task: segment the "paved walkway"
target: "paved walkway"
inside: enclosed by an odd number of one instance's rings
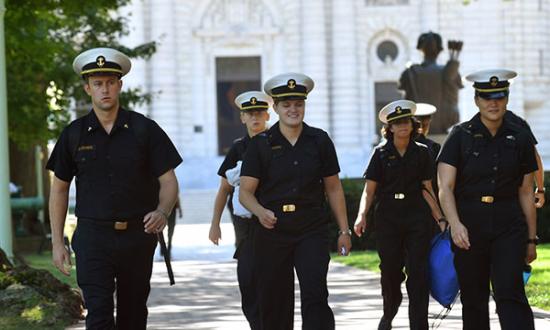
[[[153,273],[151,294],[149,300],[149,329],[247,329],[247,324],[240,310],[240,299],[236,277],[236,264],[232,259],[234,234],[230,224],[222,224],[223,241],[220,246],[213,246],[208,239],[208,224],[180,225],[176,226],[173,251],[174,260],[173,265],[176,278],[176,286],[169,286],[165,268],[160,256],[156,256]],[[331,263],[328,278],[330,296],[329,301],[335,315],[337,329],[376,329],[378,321],[382,313],[382,301],[380,293],[379,278],[377,274]],[[461,305],[457,303],[448,317],[443,320],[439,329],[461,329]],[[393,324],[394,329],[408,329],[406,297]],[[550,313],[536,310],[536,329],[550,329]],[[299,291],[296,285],[296,296],[295,329],[301,329],[299,306]],[[430,305],[430,325],[434,316],[443,309],[433,300]],[[495,308],[492,302],[491,329],[500,329],[494,312]],[[68,329],[84,329],[82,323]]]

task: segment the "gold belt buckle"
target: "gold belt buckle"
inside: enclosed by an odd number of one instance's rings
[[[401,200],[405,198],[405,194],[403,193],[395,193],[394,195],[394,199]]]
[[[283,212],[295,212],[296,208],[297,207],[293,204],[286,204],[285,206],[284,204],[282,208]]]
[[[482,196],[481,198],[481,202],[486,203],[493,203],[494,201],[494,197],[492,196]]]
[[[115,222],[114,226],[115,230],[126,230],[128,226],[128,222],[122,222],[116,221],[118,222]]]

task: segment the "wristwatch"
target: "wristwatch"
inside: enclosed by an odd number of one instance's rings
[[[535,190],[535,193],[545,193],[545,187],[538,188],[538,186]]]
[[[539,241],[539,240],[538,236],[534,236],[536,237],[534,238],[527,239],[527,244],[531,244],[538,245]]]
[[[343,231],[341,230],[338,231],[338,235],[340,236],[341,235],[346,235],[351,236],[352,234],[352,230],[348,228],[348,229]]]

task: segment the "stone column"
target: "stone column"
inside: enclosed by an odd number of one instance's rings
[[[5,11],[4,0],[0,0],[0,136],[0,213],[0,247],[6,254],[8,258],[13,258],[13,251],[11,211],[9,188],[9,158],[8,137],[7,94],[5,58],[4,18]]]
[[[307,101],[305,121],[310,125],[315,126],[330,131],[329,104],[328,77],[327,51],[325,14],[324,1],[320,1],[302,0],[300,9],[301,21],[300,31],[286,31],[289,33],[299,33],[301,36],[301,44],[302,52],[300,60],[301,71],[305,74],[309,75],[315,82],[315,87]]]
[[[357,39],[355,1],[351,0],[332,0],[332,54],[331,101],[333,136],[336,147],[349,153],[355,149],[360,150],[360,111],[369,111],[370,105],[359,99],[359,88],[366,88],[365,83],[359,82],[358,44]]]
[[[175,7],[177,4],[172,0],[158,0],[150,4],[153,9],[150,13],[150,24],[151,38],[156,39],[163,36],[155,54],[154,54],[148,64],[148,71],[152,73],[148,78],[155,92],[159,91],[162,93],[154,98],[150,108],[149,114],[165,131],[172,139],[178,141],[179,133],[178,120],[179,96],[177,76],[178,68],[178,32],[176,26]]]

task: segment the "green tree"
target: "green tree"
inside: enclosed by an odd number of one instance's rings
[[[73,73],[72,62],[75,56],[82,51],[89,48],[104,46],[116,48],[126,53],[131,57],[149,57],[155,52],[155,43],[151,42],[131,49],[122,45],[118,41],[122,36],[128,34],[127,18],[117,14],[117,9],[127,4],[131,0],[89,0],[85,1],[73,0],[7,0],[5,20],[7,77],[8,82],[9,133],[10,139],[22,147],[42,143],[48,139],[56,136],[69,118],[68,113],[70,100],[82,101],[87,99],[82,91],[80,78]],[[148,101],[151,96],[131,89],[123,99],[138,102]]]
[[[84,50],[95,47],[110,47],[118,49],[133,58],[148,58],[155,52],[156,46],[154,41],[130,49],[119,43],[120,38],[129,33],[127,25],[129,19],[118,14],[117,10],[131,1],[129,0],[7,0],[5,18],[6,59],[7,75],[9,130],[12,172],[12,179],[21,185],[28,186],[21,177],[29,178],[33,172],[21,168],[29,159],[28,155],[17,155],[18,152],[29,150],[32,145],[43,145],[50,139],[55,138],[70,119],[69,107],[76,105],[88,107],[89,99],[82,90],[82,81],[72,70],[72,62],[76,55]],[[150,101],[151,95],[144,93],[138,89],[126,90],[121,98],[124,107]],[[16,165],[18,174],[14,171]]]

